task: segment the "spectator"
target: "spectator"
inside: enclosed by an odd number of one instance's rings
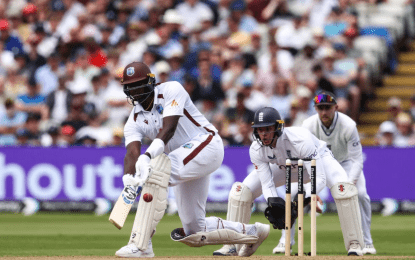
[[[414,146],[415,144],[415,135],[413,123],[410,115],[406,113],[402,112],[400,113],[399,113],[395,121],[396,123],[397,130],[397,134],[395,137],[394,142],[394,146],[399,147],[403,147]]]
[[[72,83],[69,89],[72,93],[72,97],[69,111],[68,116],[62,123],[62,130],[64,125],[69,125],[73,127],[76,132],[81,128],[87,125],[88,119],[88,115],[96,112],[93,104],[86,101],[86,97],[89,87],[88,82],[84,81],[77,81]]]
[[[72,99],[73,96],[71,91],[67,89],[69,77],[65,75],[59,77],[58,82],[58,89],[49,94],[46,98],[46,104],[48,107],[50,115],[50,119],[57,124],[59,124],[66,119],[69,113]]]
[[[15,145],[18,146],[26,146],[28,143],[28,138],[30,134],[29,133],[27,129],[23,128],[18,128],[16,132],[16,139],[17,141]]]
[[[88,125],[81,128],[76,132],[76,139],[79,140],[83,140],[83,138],[88,137],[95,140],[94,145],[102,146],[106,146],[110,144],[112,140],[112,132],[110,128],[108,127],[102,126],[99,116],[97,113],[90,113],[88,117]]]
[[[113,129],[113,134],[112,143],[111,141],[110,146],[123,146],[124,140],[123,129],[121,127],[117,127]]]
[[[328,81],[323,72],[323,69],[321,64],[316,64],[312,69],[313,75],[316,81],[317,86],[317,90],[327,91],[333,93],[334,93],[334,86],[330,83],[332,82]]]
[[[163,60],[156,62],[155,66],[157,73],[156,78],[157,82],[161,83],[169,81],[169,75],[171,70],[170,66],[167,61]]]
[[[25,126],[24,126],[27,131],[27,144],[33,146],[39,146],[41,145],[40,141],[41,135],[41,130],[40,132],[39,126],[41,118],[40,114],[36,113],[29,113],[26,120]]]
[[[252,131],[253,133],[251,126],[252,124],[243,120],[238,120],[238,132],[235,136],[235,144],[232,145],[235,146],[249,146],[251,145],[253,140],[252,135]]]
[[[18,143],[14,134],[17,129],[22,128],[27,118],[27,113],[21,111],[17,111],[15,107],[14,101],[11,99],[6,99],[5,104],[6,112],[0,116],[0,146],[14,145]]]
[[[177,81],[181,83],[182,85],[184,84],[186,72],[183,66],[183,52],[178,52],[171,54],[171,55],[168,60],[171,69],[169,79],[171,81]]]
[[[389,120],[394,121],[401,112],[403,112],[402,108],[401,99],[395,96],[391,97],[390,97],[387,102],[387,110],[389,115],[388,116]]]
[[[17,66],[13,66],[7,70],[7,73],[5,78],[1,78],[1,84],[4,85],[4,94],[5,96],[10,98],[15,99],[19,96],[26,94],[28,90],[27,83],[27,78],[19,75],[17,70],[18,68]]]
[[[58,138],[58,146],[65,147],[75,145],[76,137],[75,132],[76,134],[76,129],[70,124],[64,124],[64,122],[61,126],[61,129],[60,134]]]
[[[312,68],[319,62],[314,56],[315,45],[314,42],[308,41],[310,42],[307,42],[302,52],[295,57],[292,72],[293,72],[293,76],[297,83],[297,84],[304,85],[308,85],[311,83],[309,82],[313,80],[313,73]]]
[[[306,43],[310,41],[312,37],[312,32],[307,25],[306,17],[301,17],[303,16],[296,15],[293,19],[292,23],[289,23],[280,27],[275,35],[275,40],[279,47],[290,52],[293,57],[301,50],[305,47]]]
[[[390,147],[394,145],[394,139],[397,132],[397,130],[394,122],[389,121],[384,121],[379,127],[378,133],[376,136],[375,140],[375,144],[384,147]]]
[[[306,119],[315,113],[315,111],[310,104],[312,103],[311,100],[313,96],[313,94],[307,87],[303,86],[299,86],[297,89],[296,93],[296,97],[298,101],[298,109],[296,113],[295,118],[293,122],[293,126],[301,126],[304,120]]]
[[[89,57],[90,59],[89,53],[84,49],[79,49],[76,54],[75,69],[74,79],[75,81],[79,80],[83,80],[89,82],[92,80],[93,76],[98,75],[100,71],[99,67],[93,66],[90,63]]]
[[[337,98],[338,111],[346,114],[349,107],[348,98],[348,88],[350,81],[349,75],[346,74],[346,71],[342,70],[337,71],[334,65],[335,59],[336,61],[334,50],[332,49],[326,49],[323,59],[323,72],[325,76],[328,80],[334,87],[334,93]]]
[[[54,147],[59,146],[59,137],[60,127],[59,127],[55,125],[51,125],[47,130],[46,134],[42,135],[41,141],[41,145],[44,147]]]
[[[1,34],[0,35],[0,39],[4,44],[3,49],[4,47],[4,50],[10,51],[14,54],[12,55],[16,55],[19,53],[24,53],[23,49],[23,45],[21,41],[18,36],[12,35],[9,21],[5,19],[1,19],[0,22],[0,30]]]
[[[236,103],[236,95],[239,90],[242,86],[244,75],[248,72],[245,69],[245,61],[241,55],[237,55],[231,59],[228,69],[223,72],[221,80],[222,85],[222,89],[224,90],[226,98],[227,106],[230,107],[235,107]]]
[[[279,111],[281,117],[284,119],[288,118],[290,113],[291,101],[293,99],[293,95],[288,93],[288,89],[289,85],[288,81],[284,79],[280,79],[275,83],[274,88],[274,94],[271,96],[269,106],[273,107]]]
[[[252,111],[255,111],[262,107],[269,102],[268,98],[261,92],[257,90],[253,89],[254,77],[254,75],[252,71],[248,71],[251,73],[247,73],[242,83],[242,87],[239,91],[244,94],[245,98],[245,99],[244,103],[246,107]]]
[[[410,113],[412,117],[412,120],[415,121],[415,95],[413,95],[412,97],[411,95],[410,102]]]
[[[46,98],[45,97],[45,96],[40,94],[40,87],[38,83],[33,79],[31,81],[30,79],[28,86],[27,93],[20,95],[17,97],[16,108],[19,110],[28,112],[32,112],[41,114],[42,120],[46,120],[49,116],[49,111],[45,103]]]
[[[242,93],[240,91],[237,95],[237,100],[236,107],[234,108],[227,108],[225,114],[228,122],[228,126],[229,132],[233,135],[237,133],[237,121],[240,120],[250,123],[253,122],[254,114],[254,112],[248,109],[245,105],[246,96]]]
[[[212,15],[213,17],[213,13],[212,11],[208,5],[198,0],[185,0],[185,1],[179,4],[175,8],[178,14],[186,14],[182,17],[183,19],[183,29],[185,33],[188,33],[192,31],[199,23],[200,25],[200,17],[207,13]]]
[[[107,104],[105,100],[105,92],[108,85],[108,83],[106,82],[101,82],[104,80],[101,80],[107,76],[105,75],[109,75],[109,71],[105,68],[100,71],[101,72],[100,76],[94,76],[92,80],[92,91],[88,92],[86,97],[86,101],[93,104],[95,108],[96,113],[99,115],[100,121],[101,122],[105,122],[108,118],[109,114],[108,113],[108,109]]]
[[[209,100],[219,103],[224,98],[224,94],[222,90],[221,85],[219,81],[214,80],[211,70],[211,66],[209,58],[204,58],[199,60],[198,65],[198,69],[197,86],[196,91],[198,99]]]
[[[41,88],[40,93],[45,96],[49,95],[49,94],[57,89],[59,84],[58,79],[58,75],[64,74],[61,67],[60,69],[60,58],[58,53],[54,53],[49,56],[47,60],[47,64],[43,65],[43,66],[38,68],[35,73],[35,79],[39,84]]]
[[[351,118],[357,121],[358,117],[358,113],[360,108],[361,94],[361,89],[365,88],[364,82],[366,82],[365,76],[359,71],[359,66],[356,60],[352,58],[347,57],[346,52],[346,46],[342,43],[335,43],[334,48],[336,52],[336,60],[333,65],[336,71],[341,74],[347,76],[349,82],[347,89],[348,95],[351,102],[350,107],[350,114]],[[359,89],[358,85],[359,83],[362,83]],[[336,89],[338,93],[341,89]]]

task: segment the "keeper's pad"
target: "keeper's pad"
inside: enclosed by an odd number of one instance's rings
[[[252,193],[247,186],[240,182],[237,182],[233,184],[230,192],[228,201],[228,205],[227,220],[248,224],[251,216],[252,197]]]
[[[229,195],[228,202],[227,220],[248,224],[251,217],[251,208],[253,200],[252,197],[252,193],[247,186],[240,182],[237,182],[233,184]],[[239,251],[242,245],[237,245],[235,250]]]
[[[171,170],[171,163],[169,158],[166,154],[162,154],[151,160],[150,165],[152,170],[149,178],[143,188],[138,206],[133,228],[130,239],[130,243],[135,243],[138,248],[143,251],[147,249],[149,240],[151,237],[157,225],[162,218],[167,207],[167,193]],[[143,201],[146,194],[151,194],[153,198],[150,202]]]
[[[253,244],[257,242],[258,238],[257,236],[251,235],[242,234],[232,230],[228,229],[220,229],[208,232],[198,232],[189,236],[185,236],[182,228],[178,228],[171,232],[171,236],[172,240],[176,241],[181,242],[191,247],[200,247],[206,245],[234,244]]]
[[[346,249],[349,250],[351,240],[352,241],[356,241],[360,244],[361,248],[364,248],[363,232],[362,231],[361,216],[358,199],[358,192],[356,186],[351,183],[345,182],[336,183],[330,190],[333,198],[334,198],[338,212],[340,222]]]

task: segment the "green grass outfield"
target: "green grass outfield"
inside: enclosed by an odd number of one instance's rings
[[[82,256],[113,256],[116,250],[127,244],[135,215],[129,215],[127,222],[122,231],[115,228],[108,220],[108,215],[98,217],[91,214],[78,214],[40,213],[27,217],[20,214],[8,214],[0,213],[0,256]],[[398,215],[386,217],[375,215],[372,220],[372,234],[379,256],[415,256],[415,215]],[[157,227],[157,231],[153,239],[153,246],[156,256],[210,256],[219,246],[207,246],[199,248],[191,248],[185,245],[171,240],[169,234],[173,229],[181,226],[178,216],[165,216]],[[337,215],[325,214],[317,218],[317,255],[346,255],[339,221]],[[271,229],[270,236],[264,242],[255,254],[260,255],[272,255],[272,250],[277,244],[280,237],[280,231]],[[310,218],[305,215],[305,252],[310,252]],[[268,223],[263,214],[253,214],[251,223],[257,222]],[[226,218],[226,214],[220,213],[219,217]],[[297,252],[296,245],[292,253]]]

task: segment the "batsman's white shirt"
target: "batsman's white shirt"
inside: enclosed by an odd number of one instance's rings
[[[337,161],[344,167],[347,172],[349,177],[349,181],[356,183],[362,173],[363,165],[362,147],[357,129],[356,124],[351,118],[344,114],[336,111],[331,127],[327,128],[323,125],[317,114],[310,117],[304,121],[302,126],[308,130],[319,139],[325,141],[332,152]]]
[[[205,217],[205,208],[208,194],[209,180],[209,175],[221,166],[224,156],[224,149],[222,140],[217,133],[217,129],[200,113],[191,100],[188,94],[180,83],[173,81],[160,84],[155,87],[154,106],[150,112],[144,110],[140,104],[136,105],[133,109],[124,128],[125,146],[134,141],[141,141],[145,137],[154,140],[163,126],[163,117],[181,115],[174,135],[165,146],[165,150],[171,161],[171,175],[169,185],[174,187],[179,215],[187,235],[192,234],[203,230],[206,226]]]
[[[334,158],[324,141],[319,140],[306,129],[299,127],[287,127],[277,141],[275,149],[268,146],[261,146],[258,142],[254,141],[250,148],[250,158],[255,167],[254,171],[250,173],[243,183],[248,186],[253,193],[253,197],[256,198],[262,193],[266,200],[270,197],[278,197],[276,187],[281,186],[285,184],[285,162],[287,158],[303,158],[316,159],[317,185],[317,192],[320,192],[326,185],[331,188],[336,182],[347,181],[347,176],[344,170]],[[304,183],[310,182],[311,165],[311,161],[304,161],[305,171],[309,174],[304,174]],[[292,161],[292,182],[298,181],[298,174],[297,161]],[[306,190],[308,198],[310,195],[310,190]]]

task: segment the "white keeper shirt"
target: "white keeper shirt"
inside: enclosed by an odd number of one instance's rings
[[[319,140],[309,131],[301,127],[288,127],[284,129],[283,134],[279,137],[276,144],[276,148],[271,148],[268,146],[262,146],[256,141],[253,142],[249,150],[251,162],[253,163],[260,180],[264,197],[267,201],[269,197],[278,197],[270,166],[269,164],[278,164],[280,169],[285,168],[286,159],[292,158],[311,159],[319,159],[329,151],[324,141]],[[311,170],[311,162],[304,162],[304,169],[310,176]],[[324,167],[317,162],[317,172],[323,172],[318,168]],[[293,167],[292,174],[296,171],[298,171],[298,167]],[[296,161],[291,163],[297,164]]]
[[[181,116],[178,122],[177,128],[173,136],[166,145],[164,152],[167,154],[188,142],[198,135],[210,133],[214,132],[217,133],[217,129],[203,116],[193,103],[190,97],[181,84],[175,81],[171,81],[157,85],[154,90],[154,105],[150,112],[144,110],[140,103],[134,106],[126,123],[124,128],[125,146],[134,141],[141,141],[145,137],[154,140],[159,132],[163,127],[163,118],[170,116]]]
[[[304,121],[302,126],[312,132],[317,138],[326,142],[328,147],[332,152],[337,161],[340,163],[350,160],[352,161],[352,169],[347,173],[350,181],[355,182],[358,180],[363,169],[363,163],[362,148],[355,121],[346,115],[340,112],[336,112],[331,126],[327,128],[323,125],[317,114],[310,117]]]

